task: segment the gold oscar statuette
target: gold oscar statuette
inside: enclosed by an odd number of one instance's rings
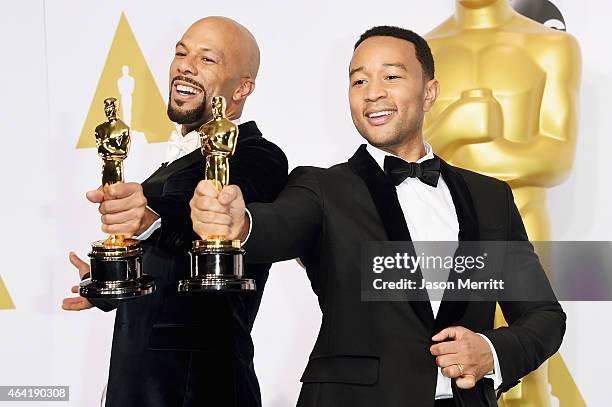
[[[88,255],[91,260],[91,276],[81,282],[79,292],[83,297],[90,298],[123,299],[140,296],[152,293],[156,289],[153,278],[142,273],[142,250],[138,240],[130,238],[120,234],[112,234],[105,240],[93,242],[91,251]],[[95,137],[98,153],[103,162],[102,175],[102,188],[104,189],[113,184],[124,182],[123,160],[127,157],[130,143],[130,128],[117,117],[116,98],[106,98],[104,102],[104,110],[108,120],[95,128]]]
[[[227,240],[225,236],[211,235],[202,240],[194,240],[191,255],[191,274],[189,279],[179,280],[178,292],[208,292],[212,291],[235,292],[254,291],[255,287],[254,279],[243,278],[243,263],[242,258],[244,253],[239,240]],[[229,183],[229,158],[235,151],[239,130],[237,126],[225,117],[225,98],[216,95],[212,100],[212,107],[213,119],[199,127],[202,154],[205,158],[205,174],[204,179],[214,183],[219,190]]]

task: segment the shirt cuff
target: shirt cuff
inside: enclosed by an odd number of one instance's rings
[[[153,234],[157,229],[161,227],[161,218],[157,212],[156,212],[148,206],[146,208],[158,216],[158,219],[151,224],[147,230],[146,230],[141,234],[135,237],[135,239],[140,240],[145,240]]]
[[[477,334],[484,338],[487,343],[488,344],[493,355],[494,363],[494,370],[489,372],[483,377],[487,378],[492,379],[494,383],[494,390],[497,390],[502,383],[503,380],[496,351],[492,343],[489,338],[482,334],[478,333]]]
[[[245,211],[248,218],[249,224],[249,229],[247,234],[245,238],[241,243],[241,245],[244,245],[247,241],[250,236],[252,229],[252,217],[250,211],[246,208],[245,207]]]

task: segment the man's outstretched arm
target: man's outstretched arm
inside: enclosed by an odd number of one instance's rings
[[[247,252],[246,260],[252,263],[267,263],[291,259],[302,256],[308,252],[321,232],[323,217],[323,203],[313,168],[297,168],[290,176],[288,184],[273,203],[254,203],[249,205],[249,217],[240,188],[234,185],[226,186],[220,193],[210,181],[200,182],[190,203],[194,231],[202,238],[218,235],[222,235],[229,239],[248,239],[244,246]]]

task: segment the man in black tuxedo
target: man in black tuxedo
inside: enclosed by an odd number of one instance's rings
[[[499,302],[510,327],[493,329],[495,302],[442,301],[362,302],[359,252],[364,241],[488,240],[521,241],[522,252],[509,250],[504,259],[503,270],[531,281],[543,280],[543,270],[530,244],[507,183],[452,166],[435,156],[422,136],[423,117],[436,100],[440,86],[434,78],[434,61],[426,41],[411,31],[395,27],[376,27],[363,34],[356,44],[350,67],[349,98],[353,123],[367,142],[346,162],[327,169],[300,166],[292,172],[287,186],[273,203],[245,205],[239,186],[229,185],[220,193],[207,182],[199,183],[191,203],[195,231],[201,236],[218,233],[245,240],[246,262],[259,263],[301,258],[323,311],[321,330],[303,375],[298,407],[319,407],[496,406],[495,388],[505,392],[559,349],[565,329],[565,314],[557,301]],[[547,279],[541,289],[551,292]]]
[[[86,195],[91,202],[98,203],[104,232],[139,236],[145,250],[143,261],[144,271],[155,278],[157,287],[155,293],[141,298],[117,302],[87,299],[80,297],[64,299],[63,309],[80,310],[96,306],[106,312],[117,308],[106,402],[108,407],[233,406],[239,407],[261,406],[260,392],[253,364],[253,346],[250,334],[271,264],[250,265],[245,268],[245,275],[256,280],[257,292],[247,294],[177,294],[177,281],[189,275],[189,249],[198,236],[193,232],[189,204],[196,185],[204,176],[204,159],[200,150],[198,128],[212,118],[211,96],[224,96],[227,102],[227,118],[236,121],[240,118],[245,101],[254,89],[259,63],[259,50],[252,34],[233,20],[220,17],[208,17],[195,22],[176,45],[175,57],[170,68],[170,92],[167,115],[181,127],[168,143],[166,162],[142,184],[130,183],[112,185],[106,190],[89,191]],[[239,135],[235,153],[230,159],[231,180],[244,191],[246,202],[271,202],[286,183],[288,166],[284,153],[274,144],[264,139],[254,121],[239,124]],[[78,268],[82,278],[86,278],[90,266],[71,253],[70,260]]]

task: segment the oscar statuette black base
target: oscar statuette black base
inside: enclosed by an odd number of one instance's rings
[[[182,293],[225,292],[250,292],[256,289],[254,279],[243,278],[243,263],[242,259],[244,251],[240,246],[238,241],[216,241],[194,241],[194,249],[190,252],[191,260],[191,278],[178,281],[178,291]]]
[[[106,248],[96,241],[92,246],[92,250],[89,254],[91,267],[91,277],[82,281],[79,290],[80,295],[86,298],[121,299],[127,299],[150,294],[155,291],[155,282],[151,276],[143,274],[142,267],[142,249],[136,244],[123,250]]]

